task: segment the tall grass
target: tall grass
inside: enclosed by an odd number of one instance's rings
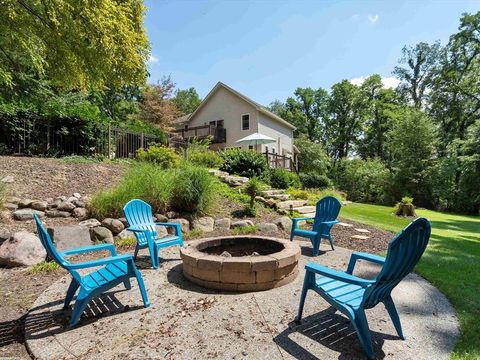
[[[100,219],[107,217],[123,217],[123,206],[130,200],[135,198],[143,200],[150,204],[154,213],[163,213],[169,209],[184,213],[189,213],[194,215],[207,212],[214,201],[218,180],[205,169],[185,164],[181,168],[165,170],[155,164],[147,163],[140,163],[133,166],[118,185],[113,188],[100,191],[93,196],[89,205],[89,210],[93,217]]]
[[[121,217],[123,206],[129,201],[136,198],[146,201],[151,205],[154,212],[162,212],[166,211],[172,192],[174,180],[174,173],[170,171],[166,171],[153,164],[147,163],[142,163],[133,166],[126,174],[120,183],[116,187],[98,192],[92,197],[89,206],[89,210],[92,216],[101,219],[108,217]]]

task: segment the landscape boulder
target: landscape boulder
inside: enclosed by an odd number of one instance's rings
[[[176,223],[180,224],[181,229],[182,233],[187,233],[190,229],[190,223],[187,219],[181,218],[174,218],[169,220],[169,222],[173,223]],[[172,228],[167,229],[172,232],[173,228]]]
[[[48,209],[56,209],[58,206],[62,201],[58,199],[54,200],[53,200],[49,202],[48,201],[47,208]]]
[[[72,213],[65,211],[51,210],[47,210],[46,209],[45,214],[47,217],[56,218],[61,218],[61,217],[65,218],[70,216],[71,214]]]
[[[35,212],[39,218],[43,218],[46,214],[44,212],[31,209],[27,208],[23,208],[17,210],[13,212],[13,216],[15,220],[24,221],[33,219],[33,215]]]
[[[155,217],[158,222],[168,222],[168,217],[162,214],[155,214]]]
[[[123,224],[125,228],[128,227],[128,222],[126,218],[124,217],[122,217],[118,219]]]
[[[221,218],[215,220],[215,227],[217,228],[226,229],[230,229],[231,225],[231,219],[229,218]]]
[[[14,181],[14,177],[10,175],[3,177],[1,181],[4,183],[13,183]]]
[[[0,265],[9,266],[29,266],[37,264],[45,260],[47,254],[38,237],[32,233],[25,231],[15,233],[10,239],[3,242],[0,248]]]
[[[57,205],[57,210],[61,211],[65,211],[72,212],[75,207],[75,205],[70,202],[66,201],[64,201]]]
[[[84,201],[77,199],[76,199],[72,201],[72,204],[76,206],[78,208],[84,208],[86,207],[86,203]]]
[[[19,205],[18,204],[21,200],[20,198],[13,196],[11,196],[6,198],[6,202]]]
[[[203,232],[212,232],[214,229],[215,220],[211,217],[205,216],[207,217],[201,217],[193,220],[192,224],[192,228],[201,230]]]
[[[47,230],[55,244],[56,249],[59,251],[63,251],[75,248],[81,247],[88,246],[92,245],[89,229],[87,227],[78,225],[73,225],[71,226],[61,226],[49,227]]]
[[[108,229],[115,235],[121,232],[125,227],[121,221],[117,219],[109,218],[107,218],[102,221],[102,226],[107,228]]]
[[[91,228],[99,226],[101,226],[101,224],[97,219],[93,218],[79,222],[78,226],[79,225],[82,226],[86,226],[87,228]]]
[[[275,224],[281,229],[285,230],[290,231],[292,227],[292,221],[289,217],[285,216],[281,216],[273,220],[274,225]]]
[[[30,206],[32,209],[41,211],[45,211],[47,207],[47,202],[45,201],[40,201],[36,200],[38,201],[33,201]]]
[[[90,236],[92,241],[99,243],[114,243],[114,240],[112,232],[107,228],[102,226],[97,226],[99,227],[94,227],[90,229]]]
[[[239,220],[231,223],[231,227],[233,228],[242,227],[252,226],[254,225],[252,221],[250,220]]]
[[[278,231],[278,226],[272,223],[258,223],[257,226],[258,230],[262,232],[274,232]]]
[[[18,209],[18,205],[13,203],[5,203],[4,206],[5,209],[12,211],[14,211]]]
[[[21,199],[18,203],[18,207],[21,208],[29,208],[34,200],[26,198],[25,199]]]
[[[0,231],[0,245],[5,241],[11,238],[12,234],[6,231]]]
[[[123,229],[116,237],[117,239],[122,240],[130,238],[135,239],[135,233],[130,231],[126,229]]]
[[[86,209],[82,207],[78,207],[73,210],[72,215],[76,218],[80,220],[83,220],[87,218],[88,216],[88,214],[87,209]]]
[[[78,198],[76,199],[81,199],[81,194],[77,192],[75,193],[73,193],[73,197]]]

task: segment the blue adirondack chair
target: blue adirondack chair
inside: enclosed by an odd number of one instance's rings
[[[138,283],[145,308],[150,305],[142,277],[135,265],[132,256],[128,254],[124,255],[117,255],[116,250],[113,244],[102,244],[90,246],[69,250],[62,252],[58,252],[52,242],[50,236],[43,226],[36,214],[34,216],[36,223],[39,237],[48,255],[71,274],[72,280],[67,291],[63,309],[66,310],[78,289],[80,289],[76,299],[70,323],[72,327],[76,325],[87,305],[91,299],[98,296],[121,283],[129,290],[131,287],[130,278],[135,277]],[[102,258],[90,261],[78,263],[71,263],[65,258],[72,255],[90,252],[99,251],[100,250],[107,250],[111,252],[111,257]],[[104,266],[103,267],[84,276],[80,275],[77,270],[81,269]]]
[[[126,218],[129,224],[128,230],[134,232],[137,240],[137,243],[134,254],[134,259],[136,259],[139,249],[148,248],[150,253],[153,268],[159,268],[159,249],[176,245],[183,246],[183,240],[180,225],[181,224],[175,223],[153,222],[153,215],[151,206],[147,203],[138,199],[133,199],[126,204],[123,209]],[[160,226],[173,227],[175,230],[175,235],[162,238],[158,238],[156,226]]]
[[[333,241],[330,231],[333,226],[338,223],[337,217],[340,211],[341,205],[340,201],[334,197],[330,196],[326,196],[318,201],[316,205],[316,213],[314,218],[307,217],[293,218],[290,240],[293,241],[294,236],[298,236],[308,238],[311,240],[313,248],[313,255],[318,257],[321,239],[324,238],[328,240],[333,251],[334,250]],[[312,230],[298,229],[298,222],[302,220],[314,220]]]
[[[374,358],[370,332],[364,310],[371,308],[382,302],[386,308],[400,338],[405,339],[402,329],[400,319],[391,296],[391,292],[405,276],[411,272],[423,254],[429,240],[431,229],[429,221],[424,218],[418,218],[410,224],[393,238],[389,245],[386,258],[366,253],[353,252],[346,272],[337,271],[314,263],[307,263],[306,272],[296,322],[301,321],[307,290],[313,290],[321,296],[335,308],[345,314],[351,321],[356,331],[361,344],[369,358]],[[352,275],[356,262],[360,259],[383,265],[381,270],[375,279],[368,280]]]

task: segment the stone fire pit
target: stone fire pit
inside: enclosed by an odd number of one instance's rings
[[[299,246],[293,242],[286,240],[268,237],[254,236],[227,236],[221,237],[201,239],[187,243],[180,251],[181,258],[183,262],[183,274],[189,280],[203,287],[231,291],[260,291],[282,286],[294,280],[298,273],[298,261],[301,252]]]

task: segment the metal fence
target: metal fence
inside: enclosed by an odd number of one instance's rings
[[[162,137],[113,127],[108,127],[92,124],[86,125],[80,121],[71,120],[67,123],[56,122],[52,123],[47,123],[33,119],[26,118],[21,120],[16,119],[14,124],[7,119],[0,119],[0,153],[10,154],[56,156],[68,156],[72,155],[89,156],[101,155],[110,158],[134,158],[141,147],[145,149],[153,144],[162,142]]]

